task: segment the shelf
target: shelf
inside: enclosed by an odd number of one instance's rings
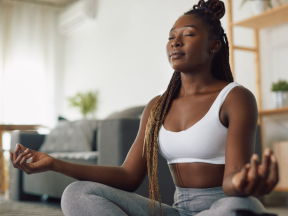
[[[284,23],[288,21],[288,4],[285,4],[271,9],[269,9],[258,15],[256,15],[252,17],[239,22],[233,23],[231,24],[234,26],[239,26],[252,28],[257,29],[273,26]]]
[[[288,192],[288,188],[275,187],[273,190],[274,191],[287,192]]]
[[[278,109],[264,110],[258,111],[258,115],[262,115],[261,116],[273,114],[283,113],[287,112],[288,114],[288,105],[287,107],[277,108]]]

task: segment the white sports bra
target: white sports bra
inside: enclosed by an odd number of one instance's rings
[[[219,118],[219,111],[229,91],[236,86],[243,86],[235,82],[231,82],[221,90],[206,115],[191,127],[186,130],[178,132],[167,131],[162,124],[159,132],[158,141],[158,152],[166,159],[168,164],[180,163],[200,162],[214,164],[225,164],[225,153],[226,139],[228,128],[222,125]]]

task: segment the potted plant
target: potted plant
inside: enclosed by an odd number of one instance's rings
[[[245,2],[249,1],[252,8],[253,14],[256,15],[261,13],[267,9],[267,7],[272,8],[271,0],[243,0],[240,6],[240,8],[242,7]]]
[[[282,107],[284,106],[288,106],[288,82],[280,79],[278,82],[274,83],[272,83],[272,87],[271,89],[273,93],[274,102],[276,106],[276,108]]]
[[[73,97],[68,97],[69,106],[72,107],[79,109],[85,120],[87,118],[87,114],[91,113],[93,117],[94,120],[95,118],[95,113],[97,109],[98,101],[98,91],[94,92],[88,91],[90,92],[84,93],[79,92]]]

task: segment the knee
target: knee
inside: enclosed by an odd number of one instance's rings
[[[65,200],[69,200],[76,196],[78,196],[81,191],[83,188],[83,182],[79,181],[76,181],[72,183],[67,186],[63,192],[62,197],[61,196],[62,201]]]
[[[72,207],[76,205],[74,204],[77,204],[76,200],[80,198],[78,197],[81,196],[82,191],[82,187],[83,183],[79,181],[77,181],[68,185],[63,192],[61,199],[61,208],[64,214],[66,215],[70,215],[71,214],[67,214],[71,208]]]
[[[80,209],[83,205],[84,204],[80,202],[85,202],[88,196],[92,191],[94,195],[100,195],[96,192],[101,190],[95,190],[95,186],[97,188],[98,183],[85,181],[75,181],[67,186],[64,191],[61,198],[61,208],[64,214],[67,215],[73,215],[69,213],[75,210],[76,209],[80,210]],[[94,187],[93,191],[91,190],[92,186]]]
[[[83,194],[88,195],[93,193],[93,195],[103,196],[102,195],[101,190],[102,184],[96,182],[84,181],[75,181],[67,186],[64,191],[62,195],[62,198],[63,200],[72,199],[75,197],[77,198],[81,195]]]
[[[231,210],[233,211],[239,209],[249,210],[254,212],[257,213],[262,213],[266,212],[265,208],[259,200],[254,197],[251,196],[247,197],[226,197],[219,200],[212,204],[211,208],[217,208],[217,207],[226,209],[227,210]]]

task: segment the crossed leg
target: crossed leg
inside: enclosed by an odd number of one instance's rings
[[[236,210],[240,209],[253,211],[255,213],[261,214],[266,213],[265,207],[263,206],[259,200],[254,197],[250,196],[251,197],[228,197],[222,198],[218,200],[211,205],[210,209],[206,210],[203,211],[195,215],[198,216],[213,216],[217,215],[226,216],[236,216]]]
[[[63,193],[61,201],[61,206],[63,213],[67,216],[77,216],[81,215],[90,216],[129,216],[147,216],[149,212],[150,201],[148,198],[144,197],[132,192],[129,192],[115,188],[102,184],[94,182],[86,181],[76,181],[67,186]],[[161,203],[162,210],[163,216],[179,216],[177,210],[167,204]],[[159,204],[157,201],[155,207],[156,211],[154,212],[159,212]]]

